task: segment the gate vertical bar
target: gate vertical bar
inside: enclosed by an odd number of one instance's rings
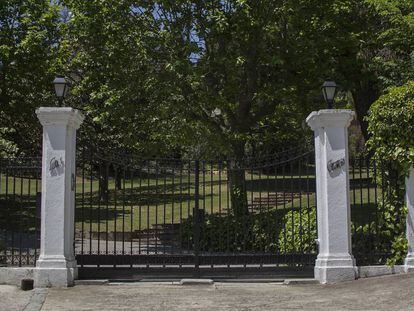
[[[199,255],[200,247],[199,243],[200,237],[200,226],[199,203],[199,168],[200,164],[199,160],[195,160],[195,165],[194,172],[195,176],[194,181],[195,186],[194,195],[195,202],[193,214],[193,220],[194,222],[193,227],[194,233],[193,231],[194,237],[194,256],[195,262],[194,260],[195,267],[194,274],[195,278],[200,276],[199,265]]]

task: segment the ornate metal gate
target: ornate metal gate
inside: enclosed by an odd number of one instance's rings
[[[187,272],[192,275],[203,275],[206,271],[234,269],[240,271],[304,266],[313,265],[316,254],[316,210],[314,160],[314,151],[304,152],[294,150],[261,159],[226,160],[140,159],[129,156],[110,157],[91,152],[85,153],[78,158],[76,208],[75,251],[81,274],[92,267],[101,271],[118,269],[117,276],[120,270],[149,271],[173,271],[177,273]]]

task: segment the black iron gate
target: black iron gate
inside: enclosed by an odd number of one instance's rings
[[[379,161],[365,154],[350,158],[350,195],[352,228],[351,232],[352,236],[352,252],[356,260],[357,265],[370,265],[403,264],[404,253],[400,255],[392,252],[393,244],[400,239],[405,237],[405,225],[406,217],[404,211],[404,197],[405,193],[404,176],[396,169],[394,164],[389,162]]]
[[[241,162],[230,160],[137,159],[129,156],[107,157],[100,154],[89,152],[78,157],[76,207],[75,251],[81,274],[91,268],[126,270],[186,271],[192,275],[199,275],[206,271],[221,269],[256,270],[271,267],[287,268],[313,266],[316,255],[316,210],[314,160],[314,152],[299,152],[295,150],[260,159],[245,159]]]
[[[18,158],[0,158],[0,266],[35,266],[39,254],[40,244],[40,209],[41,187],[41,161],[40,157],[22,157]]]
[[[301,271],[313,265],[316,254],[316,228],[314,163],[313,152],[300,152],[294,150],[267,158],[247,159],[237,166],[233,161],[216,161],[164,159],[135,159],[131,157],[103,157],[95,153],[85,153],[77,158],[78,165],[76,195],[76,233],[75,246],[81,276],[109,269],[116,270],[113,277],[133,275],[137,271],[151,270],[158,276],[170,271],[195,275],[213,271],[225,276],[229,270],[257,275],[260,270],[267,273],[298,267]],[[405,218],[402,198],[404,194],[403,180],[392,168],[391,163],[379,163],[366,156],[350,160],[350,188],[353,253],[359,265],[385,264],[392,256],[390,252],[393,241],[403,235]],[[40,225],[41,166],[39,157],[33,158],[0,159],[0,265],[13,266],[34,265],[39,253]],[[234,210],[245,210],[239,214]]]

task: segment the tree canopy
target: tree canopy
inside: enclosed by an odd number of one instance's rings
[[[143,155],[194,156],[228,156],[236,158],[270,153],[303,143],[310,133],[303,121],[308,113],[325,106],[320,95],[320,86],[325,79],[335,79],[342,88],[337,106],[355,108],[365,139],[369,137],[365,118],[371,105],[392,86],[400,86],[413,79],[414,7],[413,1],[381,0],[352,0],[342,1],[291,0],[275,1],[265,0],[187,1],[93,0],[89,1],[67,0],[62,1],[6,0],[0,3],[0,145],[4,153],[26,154],[39,152],[40,129],[34,113],[35,107],[56,105],[51,83],[55,74],[63,74],[71,80],[72,88],[66,104],[83,110],[87,117],[80,133],[80,144]]]
[[[37,119],[34,112],[36,107],[54,105],[54,101],[51,91],[51,84],[56,68],[56,60],[58,52],[59,32],[59,11],[57,6],[50,5],[48,1],[32,1],[9,0],[0,2],[0,134],[0,144],[8,153],[21,152],[30,153],[38,149],[41,138]]]

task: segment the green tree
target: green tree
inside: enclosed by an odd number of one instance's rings
[[[64,2],[70,14],[64,26],[65,32],[61,52],[65,60],[65,73],[74,78],[70,105],[83,110],[87,117],[85,124],[80,134],[80,145],[90,144],[115,153],[126,152],[145,156],[154,155],[173,155],[179,151],[179,145],[185,145],[190,139],[186,137],[195,129],[188,125],[192,122],[183,118],[173,106],[179,94],[164,80],[168,78],[164,73],[170,56],[166,42],[171,35],[161,29],[162,20],[155,18],[150,5],[144,1],[74,1],[68,0]]]
[[[413,4],[407,0],[349,0],[345,1],[289,0],[282,1],[260,0],[191,1],[97,0],[86,1],[64,0],[60,2],[9,0],[0,3],[0,58],[2,65],[0,72],[1,134],[3,149],[29,153],[38,150],[40,138],[38,122],[33,112],[39,105],[49,105],[54,101],[50,82],[56,73],[63,73],[72,81],[72,90],[67,104],[83,110],[87,117],[79,135],[81,149],[89,145],[117,155],[121,152],[148,155],[203,157],[218,156],[232,158],[230,175],[233,210],[237,215],[247,213],[247,207],[242,170],[244,158],[249,155],[258,156],[278,151],[292,145],[302,145],[310,132],[302,122],[309,112],[324,106],[319,89],[323,80],[329,77],[336,79],[351,96],[365,137],[369,136],[364,118],[370,106],[389,86],[402,84],[413,77]]]
[[[302,143],[301,138],[306,135],[302,123],[307,114],[322,104],[317,95],[322,78],[333,72],[331,61],[336,55],[336,50],[332,48],[348,40],[346,32],[341,29],[342,23],[335,23],[335,19],[341,19],[342,11],[330,2],[312,1],[230,1],[174,1],[160,1],[152,8],[161,12],[158,16],[167,16],[162,23],[174,40],[165,43],[171,46],[171,60],[166,69],[172,77],[167,79],[170,89],[177,89],[180,95],[175,104],[188,119],[198,120],[205,128],[206,135],[216,138],[216,149],[234,159],[230,177],[233,212],[243,214],[247,212],[247,205],[243,170],[237,169],[243,166],[243,160],[250,149],[270,152],[278,149],[274,147]],[[217,107],[220,114],[215,113]]]
[[[372,105],[367,120],[369,125],[368,129],[371,136],[367,143],[370,150],[372,150],[379,163],[391,163],[385,167],[388,176],[399,176],[400,178],[389,181],[385,178],[383,182],[388,190],[383,203],[382,209],[385,217],[382,221],[379,234],[384,237],[383,240],[386,245],[391,244],[392,257],[388,261],[389,264],[401,263],[406,253],[405,224],[405,218],[406,212],[404,199],[405,189],[405,181],[404,177],[408,175],[409,169],[414,165],[414,139],[412,134],[414,130],[414,82],[409,82],[403,86],[391,88],[388,93],[382,96]]]
[[[346,90],[350,91],[352,99],[363,134],[367,140],[369,136],[368,124],[365,118],[371,105],[390,87],[404,84],[413,77],[414,69],[413,55],[414,43],[414,5],[413,1],[385,0],[361,0],[344,1],[339,7],[345,6],[347,14],[337,20],[338,27],[341,23],[344,32],[348,32],[347,39],[343,41],[342,48],[334,47],[337,51],[335,58],[336,65],[334,66],[339,79]]]
[[[414,163],[414,138],[412,134],[414,131],[414,82],[410,82],[400,87],[391,88],[388,93],[382,96],[371,108],[367,120],[370,123],[368,129],[371,135],[367,143],[370,148],[374,151],[378,159],[395,163],[396,167],[403,175],[407,174],[410,168]]]
[[[34,112],[36,107],[53,105],[54,101],[51,91],[57,53],[57,49],[59,42],[59,12],[57,7],[51,4],[49,0],[41,1],[4,0],[0,4],[0,134],[0,147],[8,153],[33,154],[39,154],[41,135],[39,124]]]

